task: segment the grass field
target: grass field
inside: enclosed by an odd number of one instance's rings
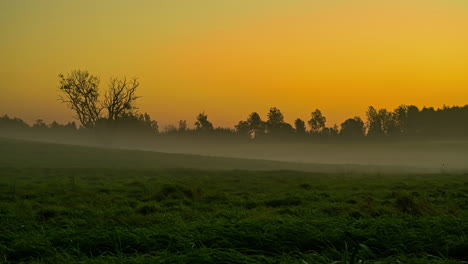
[[[391,174],[327,172],[328,167],[313,165],[250,160],[215,158],[185,155],[109,150],[16,141],[2,139],[0,144],[0,261],[7,263],[313,263],[466,263],[468,256],[468,176],[463,174]],[[322,168],[324,172],[318,173],[310,172],[315,168]]]

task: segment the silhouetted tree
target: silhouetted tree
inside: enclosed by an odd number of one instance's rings
[[[178,131],[176,127],[174,125],[170,124],[168,126],[167,124],[164,128],[164,133],[168,134],[172,134],[177,132]]]
[[[256,112],[252,112],[249,116],[247,120],[247,122],[249,126],[250,132],[253,133],[258,136],[259,134],[263,134],[265,131],[266,126],[265,122],[261,119],[260,115]]]
[[[54,121],[49,125],[49,129],[50,128],[55,130],[63,128],[62,127],[60,124],[55,121]]]
[[[399,134],[400,132],[399,125],[398,127],[397,121],[393,112],[390,112],[385,109],[380,109],[378,113],[380,119],[382,123],[382,130],[385,136],[393,135],[394,136]]]
[[[241,135],[246,135],[250,137],[254,137],[253,136],[251,133],[250,125],[249,125],[248,121],[238,121],[240,122],[236,125],[235,126],[236,132]]]
[[[326,127],[322,129],[321,134],[328,137],[333,137],[338,135],[339,133],[339,129],[337,125],[335,123],[333,127]]]
[[[70,122],[66,124],[62,125],[55,121],[54,121],[47,127],[49,128],[53,131],[59,131],[63,132],[68,131],[75,131],[77,130],[76,125],[74,122]]]
[[[418,108],[418,107],[411,105],[406,108],[406,112],[407,120],[405,126],[406,134],[410,135],[414,135],[420,133],[421,125],[419,118],[418,120],[419,112],[420,112]]]
[[[29,125],[21,119],[17,118],[11,118],[7,115],[3,115],[5,116],[0,117],[0,129],[3,130],[21,130],[28,129],[29,127]]]
[[[237,133],[242,135],[246,135],[251,138],[255,138],[265,133],[266,128],[266,124],[265,123],[257,112],[252,112],[249,116],[246,121],[240,121],[235,127]]]
[[[68,122],[65,126],[64,124],[64,128],[72,130],[77,130],[77,127],[75,122]]]
[[[208,116],[203,112],[202,112],[197,116],[197,120],[195,123],[197,130],[204,131],[209,131],[213,130],[213,124],[209,121],[208,120]]]
[[[46,129],[48,128],[45,122],[41,119],[37,119],[33,125],[33,128],[38,129]]]
[[[354,138],[364,137],[365,133],[365,127],[364,123],[360,117],[356,116],[356,117],[348,119],[341,124],[341,128],[340,135],[345,137]]]
[[[284,121],[284,117],[280,110],[276,107],[272,107],[269,112],[268,115],[268,119],[266,123],[266,127],[269,134],[276,135],[280,134],[284,135],[290,133],[292,133],[294,130],[292,126]]]
[[[409,106],[403,105],[398,106],[393,112],[393,114],[396,126],[397,126],[399,131],[403,134],[407,134],[408,132],[408,122],[409,124],[408,114]]]
[[[112,78],[109,83],[108,89],[105,93],[102,107],[107,110],[108,118],[106,119],[115,121],[125,116],[132,115],[136,115],[136,110],[138,109],[136,105],[136,101],[139,97],[136,94],[136,90],[139,85],[139,81],[135,78],[128,80],[125,78],[122,79]]]
[[[311,117],[312,117],[308,122],[309,125],[312,133],[319,134],[325,127],[326,121],[326,117],[322,115],[322,112],[318,109],[315,110],[315,111],[311,113]]]
[[[398,119],[399,118],[395,113],[387,111],[386,109],[381,109],[377,110],[373,107],[371,105],[366,113],[367,117],[368,136],[375,137],[387,136],[392,135],[400,134],[401,130]]]
[[[87,71],[74,70],[66,76],[59,74],[60,84],[59,91],[61,92],[60,99],[64,103],[65,103],[76,113],[76,117],[84,127],[93,127],[101,116],[102,107],[99,102],[99,91],[98,87],[100,82],[99,78],[91,74]]]
[[[178,132],[186,132],[188,129],[186,120],[179,120],[178,127]]]
[[[305,134],[306,132],[306,128],[305,123],[302,119],[298,118],[297,118],[294,123],[295,125],[295,130],[297,134]]]
[[[366,113],[367,119],[367,128],[368,130],[367,135],[370,136],[381,136],[384,134],[382,128],[382,120],[381,120],[377,110],[372,106],[369,106],[369,107]]]
[[[229,128],[217,127],[213,129],[213,133],[218,136],[227,136],[232,135],[236,132],[235,131]]]
[[[272,107],[269,112],[268,115],[268,119],[266,125],[267,125],[267,129],[271,132],[280,129],[284,122],[284,117],[280,110],[278,108],[274,107]]]
[[[152,120],[150,115],[147,113],[143,113],[145,114],[140,114],[139,119],[139,121],[143,123],[144,124],[146,128],[148,128],[151,132],[156,134],[159,133],[159,128],[158,124],[156,120]]]

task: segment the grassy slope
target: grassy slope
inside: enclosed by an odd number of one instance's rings
[[[233,171],[229,168],[260,169],[290,169],[298,164],[147,152],[115,150],[37,143],[0,139],[0,262],[11,263],[295,263],[358,263],[359,259],[371,263],[462,263],[467,260],[468,242],[468,175],[349,175],[286,171]],[[209,168],[213,170],[169,169],[175,167]],[[311,170],[318,165],[302,165]]]
[[[0,138],[0,167],[23,167],[44,168],[104,168],[149,169],[178,168],[186,168],[210,170],[228,170],[232,169],[251,170],[289,170],[339,173],[362,172],[421,172],[421,169],[381,166],[339,165],[286,162],[248,159],[215,157],[196,155],[161,153],[149,151],[123,150],[46,143]]]

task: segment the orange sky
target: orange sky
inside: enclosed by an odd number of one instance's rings
[[[139,76],[141,83],[139,94],[143,96],[139,104],[142,111],[150,113],[163,126],[185,118],[191,124],[198,112],[205,111],[215,126],[232,126],[255,110],[264,116],[271,105],[280,108],[291,123],[297,116],[307,120],[314,108],[320,108],[329,119],[328,125],[339,124],[347,117],[363,115],[368,105],[393,108],[401,104],[414,104],[421,106],[468,105],[468,3],[460,0],[408,0],[404,1],[324,0],[254,0],[244,1],[222,0],[183,0],[137,1],[109,0],[95,1],[25,0],[21,1],[1,1],[0,6],[0,30],[2,38],[0,42],[0,114],[22,117],[29,122],[39,118],[64,122],[72,119],[72,113],[57,101],[58,74],[75,69],[86,69],[102,78],[102,89],[111,76]]]

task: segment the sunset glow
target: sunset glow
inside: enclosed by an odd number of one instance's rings
[[[278,0],[221,1],[217,0],[105,1],[49,1],[27,0],[21,1],[1,1],[0,6],[0,73],[1,83],[0,113],[21,117],[28,121],[42,118],[64,122],[72,119],[73,114],[57,100],[58,74],[75,69],[86,69],[100,77],[103,88],[111,76],[139,76],[140,111],[148,113],[164,126],[185,119],[191,125],[199,111],[205,111],[216,126],[232,126],[253,111],[258,111],[263,117],[271,106],[280,107],[289,123],[298,117],[309,119],[311,111],[319,107],[328,119],[327,125],[339,124],[346,118],[358,115],[363,116],[368,105],[392,109],[401,104],[413,104],[420,106],[464,105],[468,103],[468,6],[465,1],[447,0],[368,1],[360,0],[307,1],[303,0],[282,1]]]

